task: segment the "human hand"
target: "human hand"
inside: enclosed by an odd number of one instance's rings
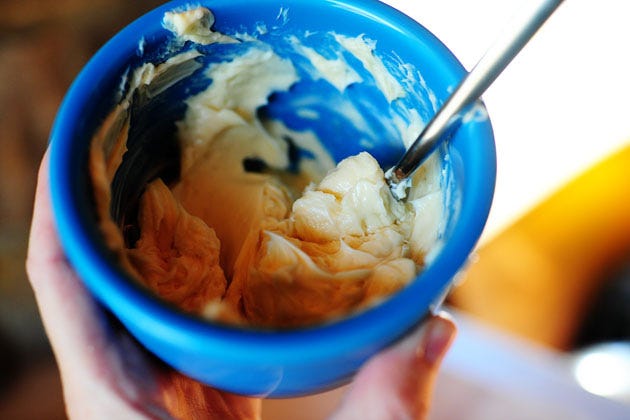
[[[158,361],[145,350],[122,328],[118,327],[90,295],[69,264],[59,243],[53,222],[48,179],[48,153],[40,167],[27,259],[27,269],[43,322],[60,370],[67,412],[70,418],[106,418],[125,419],[130,418],[261,419],[261,400],[232,394],[211,388],[174,371]],[[432,316],[422,327],[398,344],[372,358],[358,373],[341,405],[333,416],[333,420],[366,419],[421,419],[426,417],[440,363],[456,333],[453,321],[441,316]]]

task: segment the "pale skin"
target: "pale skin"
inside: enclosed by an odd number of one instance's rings
[[[68,418],[76,419],[261,419],[261,400],[232,394],[208,387],[170,369],[150,355],[94,301],[68,262],[60,246],[54,224],[50,200],[48,176],[48,158],[46,154],[40,169],[36,194],[27,261],[27,269],[43,321],[60,370]],[[332,419],[337,420],[361,419],[365,420],[424,419],[427,415],[437,374],[441,363],[455,335],[456,327],[449,317],[435,314],[405,340],[375,356],[359,371]]]

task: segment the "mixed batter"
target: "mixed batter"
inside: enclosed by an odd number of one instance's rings
[[[195,48],[179,53],[160,65],[145,64],[131,74],[127,94],[94,137],[90,165],[99,217],[105,238],[131,276],[159,296],[183,310],[223,322],[273,328],[304,326],[329,321],[377,303],[406,285],[425,266],[427,255],[438,247],[443,198],[438,161],[433,159],[416,174],[408,200],[399,203],[390,194],[380,165],[367,151],[345,158],[336,165],[313,131],[291,129],[282,122],[263,117],[260,112],[274,93],[290,93],[303,77],[327,83],[342,94],[351,86],[363,84],[374,86],[390,104],[405,96],[405,89],[374,53],[375,43],[362,37],[352,38],[333,34],[339,53],[323,55],[294,36],[287,43],[305,62],[295,63],[252,35],[229,36],[212,31],[214,17],[205,7],[165,14],[164,24],[180,42],[204,45],[239,44],[239,55],[209,63],[204,71],[210,82],[206,89],[189,97],[184,118],[178,122],[177,136],[181,149],[181,170],[177,181],[169,186],[159,177],[149,184],[141,197],[138,214],[139,239],[132,244],[125,243],[121,229],[110,216],[111,182],[125,155],[129,123],[128,111],[136,88],[164,83],[159,78],[177,65],[185,76],[202,64],[194,60],[205,53]],[[418,114],[409,110],[405,115],[384,115],[397,132],[399,141],[410,141],[421,123]],[[363,124],[358,110],[346,105],[338,111],[354,117],[357,125]],[[306,102],[300,113],[316,122],[319,116]]]

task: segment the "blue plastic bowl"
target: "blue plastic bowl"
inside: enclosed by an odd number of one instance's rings
[[[431,305],[444,294],[478,240],[488,215],[493,195],[496,171],[494,142],[490,122],[486,119],[468,122],[461,127],[442,152],[444,175],[449,178],[443,246],[431,263],[411,284],[378,306],[329,324],[296,330],[274,332],[243,329],[218,325],[184,314],[159,300],[129,279],[105,247],[96,222],[87,167],[89,145],[94,132],[116,102],[115,93],[126,70],[163,53],[163,47],[170,34],[161,26],[164,12],[187,5],[187,1],[175,1],[152,11],[131,24],[108,42],[88,63],[72,85],[59,111],[51,136],[51,186],[54,211],[60,238],[70,261],[93,295],[121,321],[124,325],[147,349],[178,370],[201,381],[226,390],[242,394],[279,397],[301,395],[325,390],[346,383],[367,359],[403,337],[425,317]],[[421,25],[390,7],[372,0],[285,0],[281,4],[273,0],[215,0],[198,2],[213,11],[216,17],[215,29],[224,32],[251,30],[262,23],[271,28],[281,25],[284,31],[332,31],[350,36],[364,35],[377,42],[377,51],[396,56],[421,70],[424,81],[440,102],[465,74],[464,68],[444,45]],[[336,159],[355,153],[361,147],[350,138],[344,143],[325,144]],[[402,147],[393,147],[383,138],[383,145],[375,145],[381,160],[396,160]],[[421,115],[430,116],[434,109],[422,109]],[[174,106],[172,112],[180,112],[182,107]]]

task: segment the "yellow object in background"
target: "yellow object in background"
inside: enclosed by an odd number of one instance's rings
[[[590,303],[606,278],[607,271],[624,258],[630,257],[630,143],[623,148],[595,165],[542,202],[498,235],[478,249],[476,260],[463,275],[464,281],[449,295],[449,301],[453,306],[478,317],[499,328],[561,350],[570,349]]]

